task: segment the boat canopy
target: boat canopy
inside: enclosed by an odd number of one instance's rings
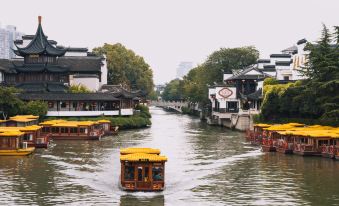
[[[120,158],[121,161],[138,162],[165,162],[167,161],[167,157],[165,156],[161,156],[156,154],[138,153],[131,153],[133,154],[121,155]]]
[[[0,137],[17,137],[21,136],[25,134],[24,132],[16,131],[2,131],[4,132],[0,132]]]
[[[159,155],[160,154],[160,150],[159,149],[149,148],[123,148],[125,149],[120,149],[120,154],[123,155],[138,153],[153,154]]]

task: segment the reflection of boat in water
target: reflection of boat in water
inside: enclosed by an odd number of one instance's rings
[[[0,133],[0,156],[22,156],[31,154],[35,149],[34,147],[27,147],[27,142],[23,142],[23,137],[25,133],[24,132],[16,131],[5,131]]]
[[[165,186],[165,171],[164,173],[165,165],[166,160],[167,162],[167,157],[163,156],[160,156],[160,150],[156,149],[148,148],[127,148],[125,149],[121,149],[121,154],[120,158],[121,166],[120,186],[125,190],[132,191],[162,191]]]

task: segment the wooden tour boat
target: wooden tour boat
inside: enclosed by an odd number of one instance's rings
[[[148,148],[127,148],[125,149],[121,149],[120,154],[121,169],[120,184],[123,190],[132,191],[162,191],[165,186],[165,162],[167,161],[167,157],[163,156],[160,156],[160,150],[156,149]]]
[[[253,130],[247,130],[247,134],[246,136],[247,140],[251,142],[252,145],[261,145],[263,140],[264,134],[264,128],[270,127],[272,125],[266,124],[256,124],[253,126]]]
[[[23,140],[25,142],[27,142],[28,147],[43,148],[47,148],[49,143],[49,134],[42,134],[41,129],[42,131],[42,126],[34,125],[30,125],[32,126],[20,127],[0,127],[0,132],[11,131],[19,131],[24,133]]]
[[[75,121],[55,120],[49,120],[51,121],[46,121],[39,124],[43,126],[42,130],[44,134],[50,133],[50,138],[56,140],[97,140],[101,138],[104,134],[104,132],[102,128],[96,128],[96,122],[90,121]]]
[[[27,142],[24,142],[23,138],[25,133],[24,132],[16,131],[2,131],[4,132],[0,132],[0,156],[22,156],[31,154],[35,149],[34,147],[28,147],[28,146]]]

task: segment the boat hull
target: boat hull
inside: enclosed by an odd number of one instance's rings
[[[0,156],[25,156],[30,154],[34,152],[35,148],[33,147],[28,147],[27,149],[23,149],[11,150],[0,150]]]
[[[293,154],[293,150],[289,149],[281,148],[277,148],[277,152],[285,154]]]
[[[265,152],[276,152],[276,147],[264,145],[262,145],[262,151]]]
[[[322,155],[318,152],[314,151],[295,151],[294,149],[293,153],[301,156],[320,156]]]
[[[39,144],[28,144],[29,147],[42,148],[48,148],[48,143],[43,143]]]
[[[50,139],[57,140],[98,140],[102,137],[100,136],[51,136]]]

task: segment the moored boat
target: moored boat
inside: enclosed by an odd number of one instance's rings
[[[160,150],[156,149],[148,148],[127,148],[120,151],[121,154],[120,159],[121,165],[121,169],[120,184],[123,190],[132,191],[162,191],[165,186],[165,162],[167,161],[167,157],[164,156],[160,156]]]
[[[23,140],[23,141],[27,143],[28,147],[43,148],[47,148],[49,143],[49,134],[41,134],[42,126],[34,125],[30,125],[32,126],[18,127],[0,127],[0,132],[9,131],[19,131],[24,133]]]
[[[55,120],[49,120],[51,121],[46,121],[39,124],[43,126],[43,130],[42,130],[44,134],[49,133],[50,133],[50,138],[56,140],[97,140],[101,138],[104,134],[103,128],[99,128],[95,126],[99,123],[92,121],[77,121]]]
[[[2,131],[4,132],[0,132],[0,156],[23,156],[31,154],[35,149],[34,147],[28,147],[26,142],[23,141],[24,132],[16,131]]]

